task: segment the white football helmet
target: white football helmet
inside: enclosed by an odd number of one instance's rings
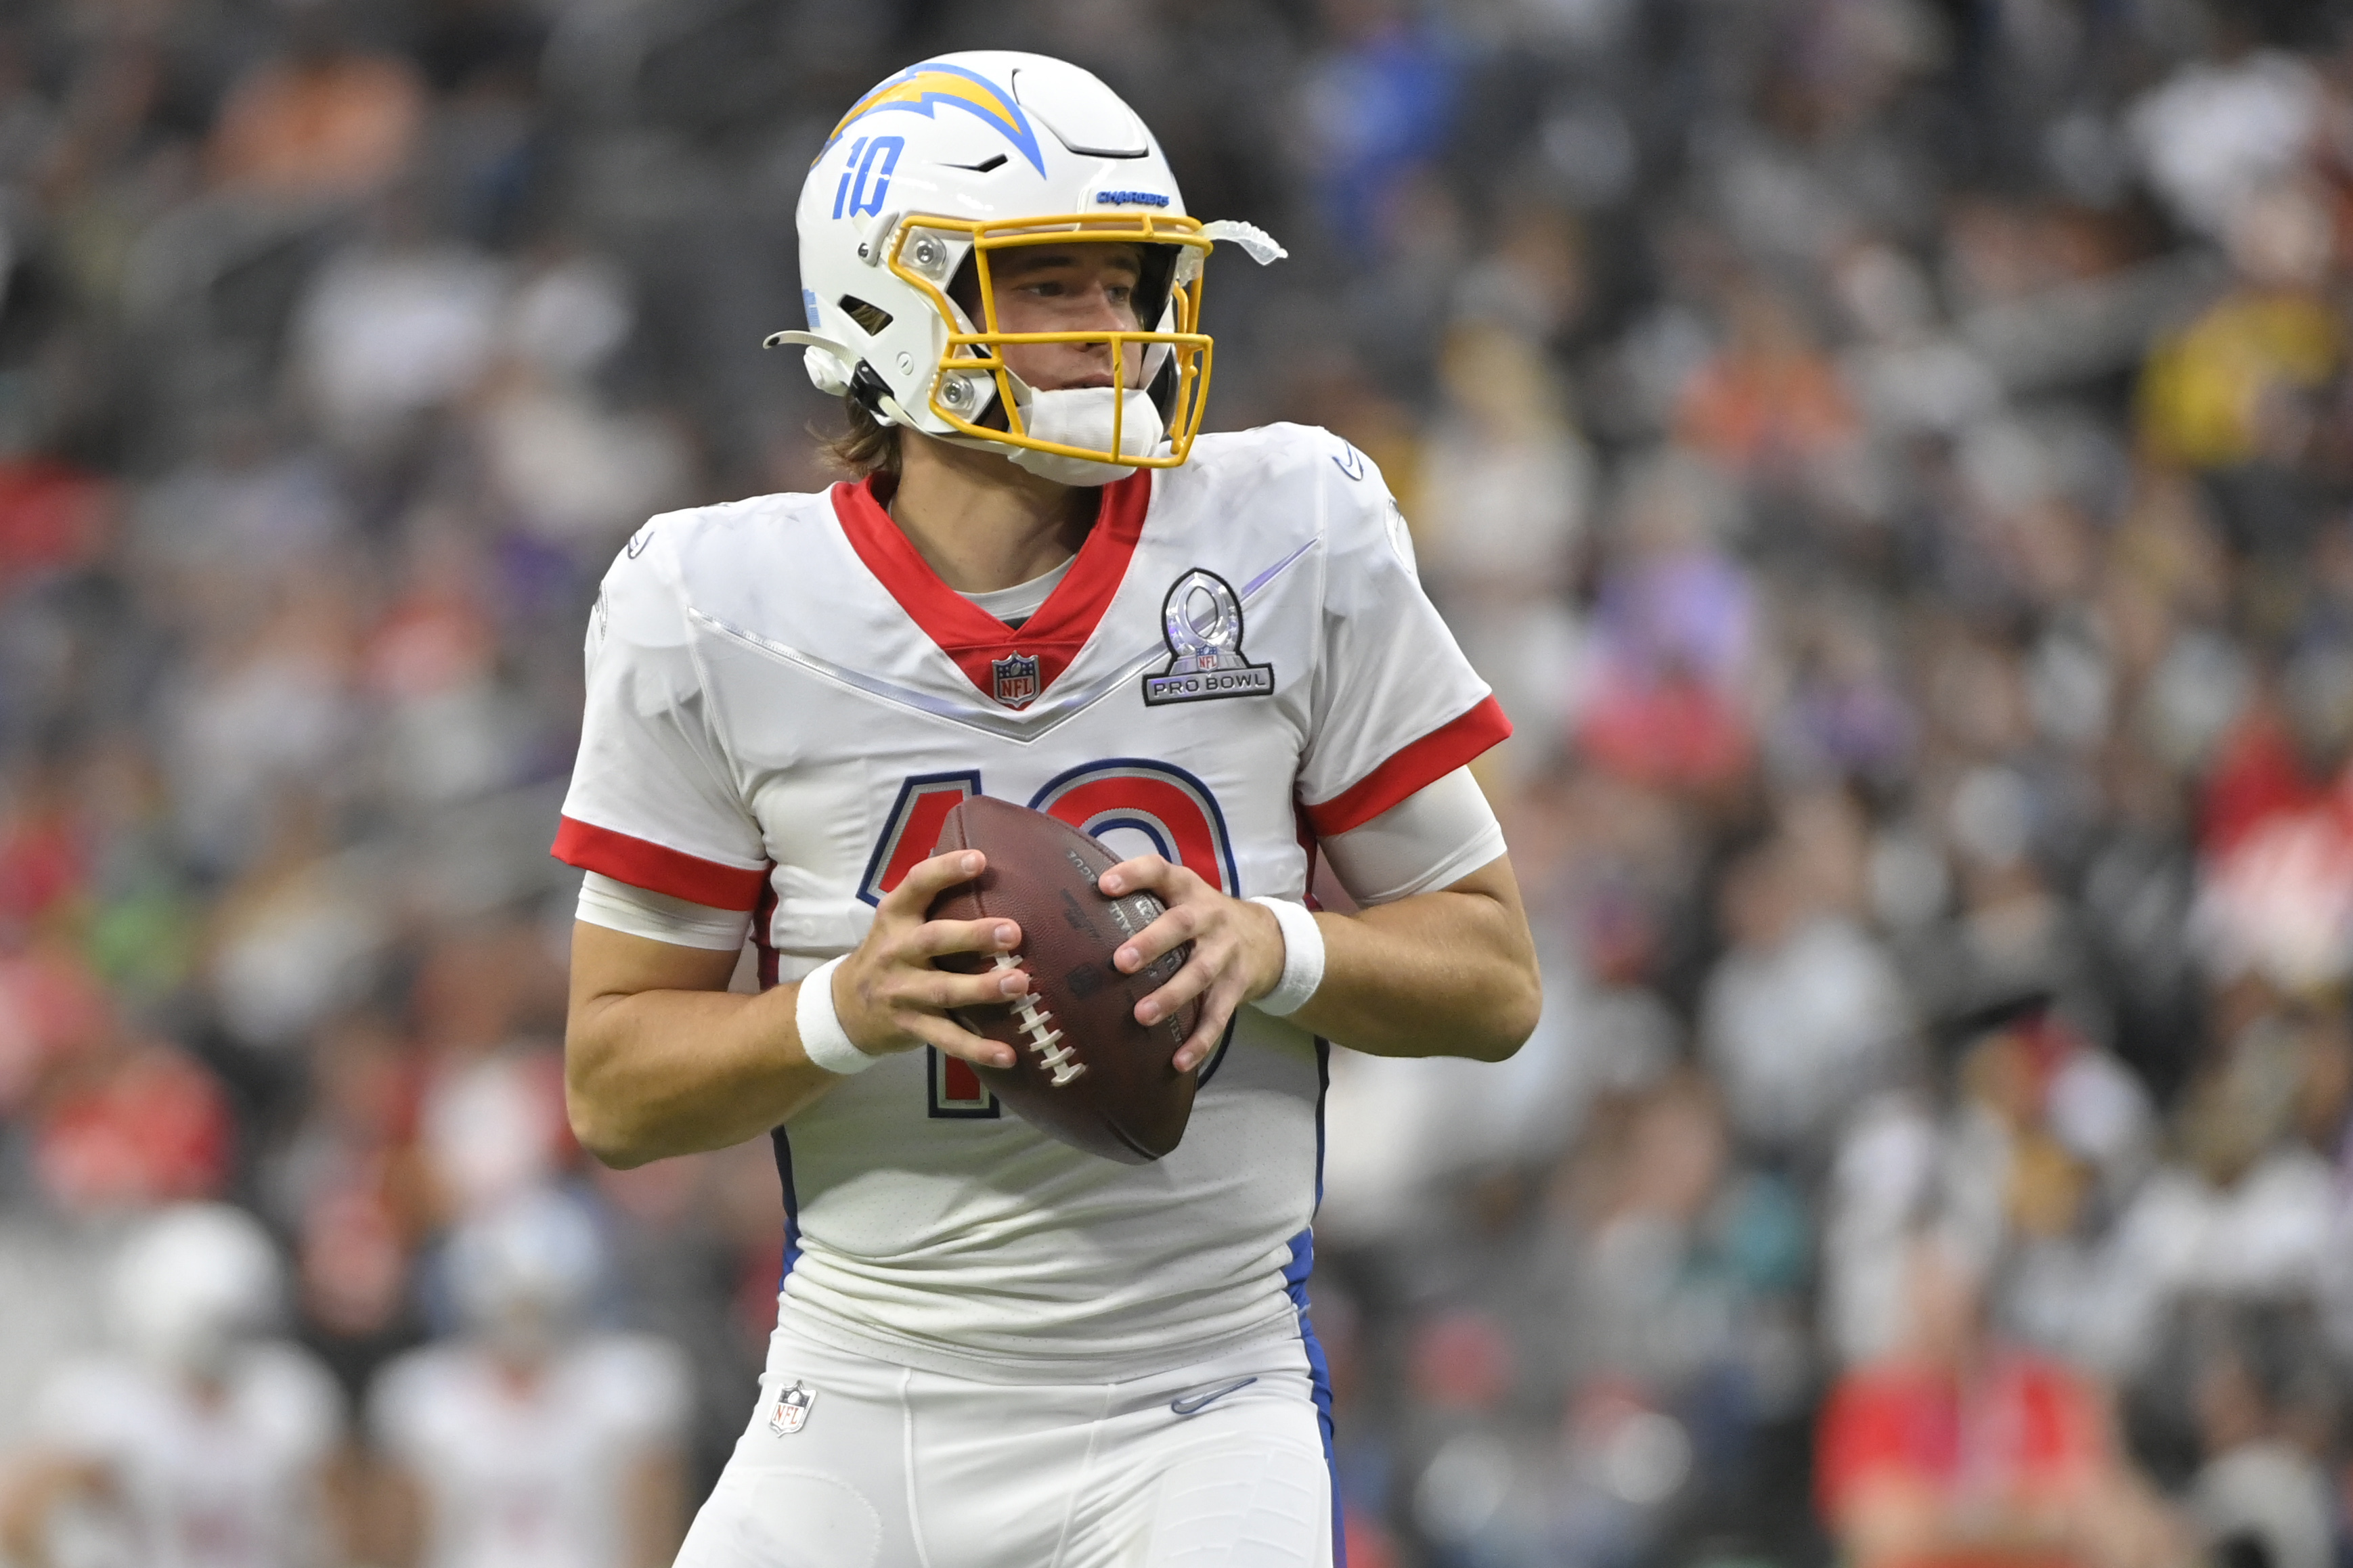
[[[577,1324],[591,1302],[604,1268],[604,1247],[594,1220],[579,1203],[555,1192],[539,1189],[525,1192],[461,1223],[452,1231],[442,1263],[451,1297],[466,1326],[492,1343],[526,1356],[544,1351]]]
[[[1199,426],[1211,370],[1211,339],[1199,331],[1202,262],[1217,240],[1234,240],[1263,265],[1285,252],[1247,223],[1202,223],[1188,215],[1160,147],[1136,114],[1095,76],[1065,62],[1028,52],[978,51],[941,56],[895,74],[861,98],[833,131],[805,183],[797,212],[807,331],[776,332],[767,342],[804,344],[807,372],[821,391],[854,395],[879,421],[1002,452],[1015,462],[1064,484],[1093,485],[1186,460]],[[993,251],[1068,240],[1135,243],[1146,260],[1135,294],[1140,331],[1008,333],[998,330],[988,268]],[[1038,392],[1008,370],[998,351],[1003,343],[1108,342],[1115,386]],[[950,290],[968,264],[982,321],[973,321]],[[1141,384],[1125,385],[1126,347],[1142,345]]]
[[[171,1206],[142,1224],[126,1241],[114,1261],[109,1282],[109,1318],[118,1342],[161,1371],[198,1377],[217,1375],[239,1344],[276,1325],[282,1308],[283,1271],[277,1247],[259,1220],[226,1204],[191,1204]]]

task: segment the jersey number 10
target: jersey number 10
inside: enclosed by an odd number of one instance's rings
[[[1180,767],[1156,761],[1123,758],[1089,763],[1067,771],[1039,789],[1027,804],[1098,837],[1121,830],[1142,835],[1154,851],[1191,870],[1229,896],[1241,896],[1231,841],[1219,806],[1205,783]],[[930,857],[948,813],[966,796],[986,793],[977,769],[908,776],[902,784],[861,879],[858,895],[871,906],[898,884],[913,867]],[[997,1119],[999,1105],[969,1064],[928,1047],[927,1110],[934,1119]]]

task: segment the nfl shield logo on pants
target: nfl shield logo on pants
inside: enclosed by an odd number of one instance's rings
[[[780,1392],[772,1408],[768,1424],[772,1433],[779,1436],[796,1434],[805,1426],[815,1397],[815,1391],[809,1389],[798,1379],[792,1386]]]
[[[1009,708],[1019,709],[1036,699],[1039,691],[1039,665],[1037,657],[1015,654],[991,661],[993,695],[999,703]]]

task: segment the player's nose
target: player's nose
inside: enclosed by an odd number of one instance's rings
[[[1082,293],[1075,304],[1072,330],[1113,331],[1132,330],[1132,321],[1114,297],[1109,286],[1098,281]],[[1085,342],[1080,346],[1094,351],[1108,352],[1109,339]]]

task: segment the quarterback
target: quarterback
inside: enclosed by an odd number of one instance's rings
[[[1510,730],[1417,584],[1408,533],[1377,468],[1336,437],[1299,426],[1201,435],[1213,346],[1199,319],[1205,259],[1222,242],[1271,263],[1282,248],[1250,225],[1194,219],[1146,127],[1095,77],[1043,56],[989,52],[939,57],[892,77],[849,110],[810,171],[797,210],[807,328],[776,334],[849,410],[849,483],[659,516],[630,540],[606,578],[587,637],[587,713],[555,853],[586,871],[575,938],[566,1088],[583,1144],[617,1166],[772,1135],[786,1202],[786,1266],[759,1404],[677,1559],[691,1568],[1322,1567],[1338,1557],[1323,1363],[1305,1314],[1328,1041],[1384,1055],[1509,1056],[1536,1021],[1534,950],[1496,821],[1465,766]],[[1018,966],[952,973],[934,958],[1019,951],[1011,921],[926,920],[934,899],[981,871],[978,852],[931,856],[945,813],[976,793],[1047,811],[1114,847],[1104,892],[1151,891],[1166,909],[1113,957],[1130,973],[1188,942],[1190,959],[1135,1011],[1146,1026],[1198,998],[1198,1025],[1174,1057],[1198,1086],[1183,1142],[1154,1164],[1118,1165],[1040,1134],[994,1100],[974,1066],[1011,1066],[1009,1049],[957,1026],[951,1012],[1011,1003],[1033,984]],[[1306,900],[1319,855],[1361,909],[1344,917]],[[747,932],[760,961],[757,995],[727,989]]]

